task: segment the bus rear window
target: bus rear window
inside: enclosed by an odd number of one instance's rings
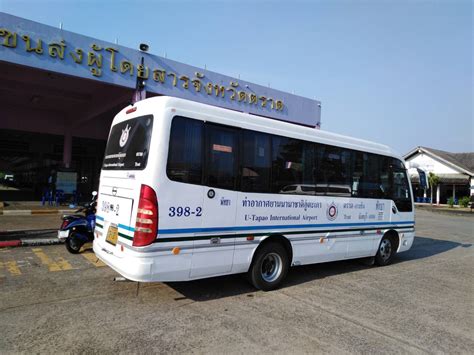
[[[148,115],[121,122],[112,127],[111,133],[108,140],[103,163],[102,169],[109,170],[141,170],[146,167],[152,131],[153,119],[153,115]]]

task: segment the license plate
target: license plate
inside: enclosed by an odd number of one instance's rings
[[[109,226],[106,238],[106,241],[113,245],[116,245],[118,238],[118,230],[117,226],[113,225]]]

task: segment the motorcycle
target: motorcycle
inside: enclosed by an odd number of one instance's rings
[[[95,217],[97,202],[97,193],[95,190],[92,194],[92,201],[83,207],[74,212],[77,214],[70,215],[66,215],[62,217],[63,222],[58,233],[58,239],[66,241],[65,242],[66,249],[73,254],[77,254],[85,243],[92,242],[94,238]]]

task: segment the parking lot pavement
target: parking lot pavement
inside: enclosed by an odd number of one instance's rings
[[[358,261],[348,261],[293,268],[281,289],[267,293],[253,290],[241,274],[185,283],[142,283],[113,281],[116,273],[98,261],[90,250],[77,255],[68,254],[63,245],[28,248],[0,249],[0,322],[2,329],[0,352],[92,352],[225,353],[269,352],[288,353],[471,353],[474,348],[473,265],[473,218],[435,214],[420,210],[416,219],[417,237],[412,250],[399,255],[396,263],[387,267],[369,267]]]

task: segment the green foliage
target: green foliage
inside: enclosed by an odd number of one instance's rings
[[[429,172],[428,181],[429,179],[430,188],[432,189],[439,184],[439,177],[435,174],[433,172]]]
[[[431,195],[431,202],[433,205],[433,193],[435,189],[435,187],[439,184],[439,180],[440,180],[438,176],[432,172],[429,172],[428,180],[429,184],[429,187]]]
[[[451,207],[455,206],[454,205],[454,201],[455,202],[453,197],[449,197],[447,200],[447,204]]]
[[[465,196],[459,199],[459,205],[462,207],[468,207],[470,200],[471,199],[467,196]]]
[[[5,173],[0,171],[0,180],[3,180],[5,175]]]

